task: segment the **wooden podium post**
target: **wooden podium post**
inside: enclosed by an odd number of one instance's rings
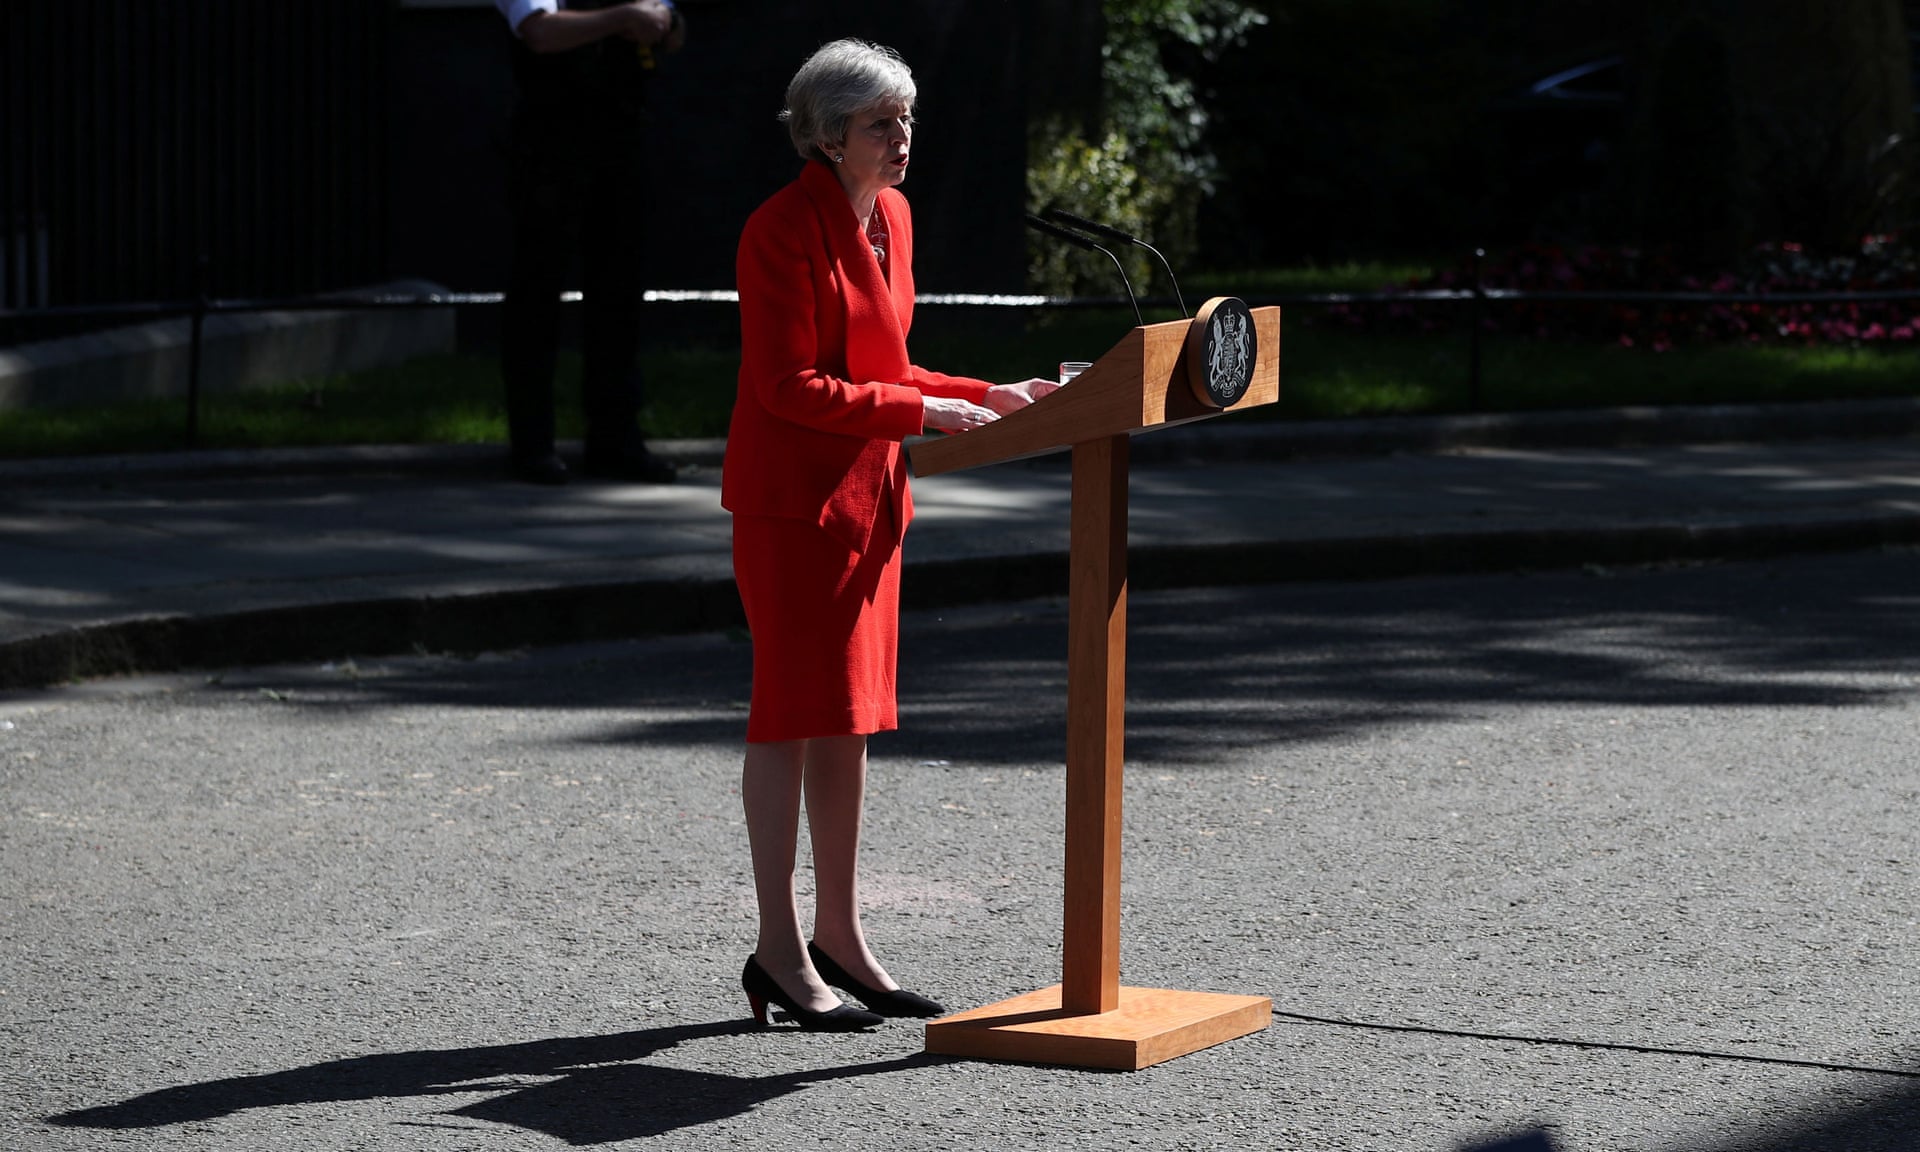
[[[926,1026],[926,1051],[967,1057],[1135,1070],[1265,1028],[1271,1017],[1268,997],[1124,987],[1119,979],[1120,899],[1127,583],[1127,492],[1130,434],[1277,401],[1281,310],[1237,308],[1241,324],[1252,329],[1244,394],[1223,405],[1209,396],[1199,339],[1216,314],[1216,298],[1192,320],[1137,327],[1065,389],[983,428],[915,445],[910,454],[917,474],[924,476],[1071,447],[1073,453],[1070,540],[1065,894],[1062,983],[931,1022]]]
[[[1070,517],[1068,695],[1065,898],[1062,1008],[1079,1015],[1113,1012],[1119,1005],[1119,898],[1124,731],[1128,438],[1122,435],[1084,442],[1073,448],[1073,500]]]

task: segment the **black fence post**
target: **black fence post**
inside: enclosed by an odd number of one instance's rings
[[[1481,410],[1482,334],[1486,299],[1482,277],[1482,261],[1485,255],[1485,248],[1475,247],[1471,260],[1472,298],[1470,317],[1468,380],[1468,411],[1477,412]]]
[[[204,322],[208,306],[207,287],[208,258],[203,254],[197,259],[193,279],[194,298],[190,321],[190,345],[189,349],[186,445],[189,449],[197,447]]]

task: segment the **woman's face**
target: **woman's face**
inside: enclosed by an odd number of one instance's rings
[[[868,109],[849,119],[843,144],[837,151],[845,157],[843,162],[835,166],[850,191],[856,194],[899,185],[904,179],[907,171],[913,126],[910,109],[905,103],[889,103]]]

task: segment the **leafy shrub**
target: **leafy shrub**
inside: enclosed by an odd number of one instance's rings
[[[1075,131],[1047,140],[1030,158],[1028,173],[1029,193],[1036,208],[1057,207],[1142,237],[1160,234],[1156,221],[1168,212],[1178,188],[1171,183],[1147,178],[1127,137],[1111,131],[1097,144],[1090,144]],[[1102,256],[1048,240],[1033,244],[1029,251],[1029,282],[1037,288],[1061,294],[1088,293],[1104,295],[1116,292],[1111,262]],[[1128,245],[1115,250],[1136,290],[1143,293],[1152,273],[1146,252]]]
[[[1028,195],[1031,208],[1057,207],[1146,238],[1176,263],[1196,249],[1197,209],[1220,169],[1206,139],[1210,118],[1190,73],[1217,60],[1267,17],[1239,0],[1104,0],[1101,6],[1107,28],[1101,63],[1101,128],[1091,134],[1070,125],[1065,117],[1037,117],[1029,133]],[[1034,288],[1048,292],[1109,294],[1114,290],[1112,264],[1102,256],[1043,241],[1030,245],[1029,282]],[[1137,250],[1119,253],[1137,290],[1147,281],[1150,258]]]

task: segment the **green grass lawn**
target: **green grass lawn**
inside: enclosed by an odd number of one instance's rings
[[[1494,411],[1608,406],[1814,400],[1920,394],[1920,350],[1887,348],[1700,346],[1662,352],[1490,336],[1484,343],[1479,408]],[[264,391],[203,396],[198,442],[203,447],[267,447],[346,444],[505,443],[505,428],[496,363],[490,356],[453,355]],[[1469,411],[1468,346],[1462,330],[1424,336],[1356,334],[1303,323],[1310,309],[1296,306],[1283,322],[1281,403],[1242,418],[1291,419]],[[916,362],[947,372],[1005,380],[1052,375],[1059,360],[1097,358],[1133,324],[1130,312],[1064,311],[1024,316],[993,310],[922,308],[912,343]],[[86,408],[0,411],[0,456],[11,458],[177,449],[184,444],[186,406],[183,400],[152,400]],[[733,396],[738,351],[728,346],[652,347],[642,357],[649,391],[643,426],[655,438],[722,437]],[[1188,297],[1236,287],[1246,293],[1367,289],[1418,271],[1374,265],[1198,278]],[[560,428],[563,438],[578,438],[577,359],[562,363]]]
[[[202,395],[197,444],[201,448],[283,447],[358,444],[432,444],[505,443],[506,427],[497,360],[490,356],[463,354],[429,357],[366,372],[292,383],[282,388]],[[0,458],[172,450],[184,446],[188,406],[183,399],[149,399],[82,408],[0,411]],[[642,422],[653,436],[669,438],[723,435],[738,362],[733,349],[695,349],[646,353],[643,364],[652,387]],[[576,440],[580,433],[578,358],[562,355],[557,406],[561,437]]]
[[[1920,349],[1744,346],[1683,347],[1664,352],[1494,336],[1483,340],[1478,409],[1495,411],[1647,405],[1821,400],[1920,394]],[[1358,334],[1291,320],[1300,307],[1282,315],[1281,401],[1270,408],[1250,411],[1242,418],[1292,419],[1470,411],[1474,408],[1469,376],[1469,346],[1464,330],[1432,335]],[[918,342],[915,361],[992,380],[1048,374],[1059,359],[1096,359],[1131,322],[1130,314],[1081,312],[1056,315],[1009,339],[985,343],[941,335]],[[1170,312],[1147,320],[1177,318]]]

